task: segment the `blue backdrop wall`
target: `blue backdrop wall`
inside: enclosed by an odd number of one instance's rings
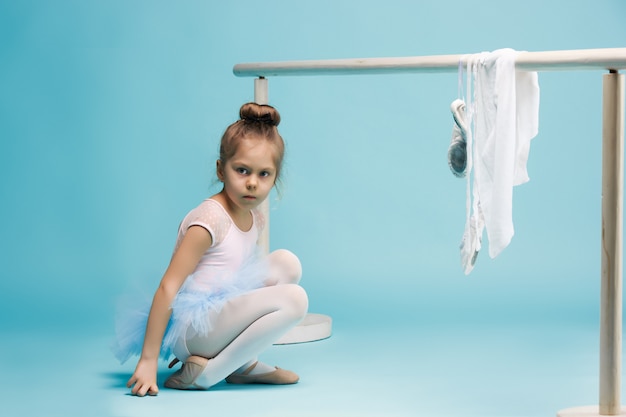
[[[626,3],[620,0],[503,2],[499,1],[367,1],[325,0],[302,2],[280,0],[224,2],[194,1],[127,1],[89,2],[0,1],[0,212],[2,216],[0,312],[7,326],[70,326],[111,329],[114,297],[132,285],[154,288],[169,260],[179,219],[203,199],[217,191],[213,171],[220,134],[237,117],[239,105],[253,99],[253,79],[234,77],[232,68],[235,63],[280,60],[402,56],[472,53],[506,47],[532,51],[626,46]],[[270,78],[270,101],[283,115],[281,131],[288,144],[285,186],[282,199],[272,199],[272,248],[289,247],[301,257],[305,271],[303,282],[311,298],[311,310],[332,315],[337,322],[357,326],[368,320],[423,322],[549,320],[595,323],[598,317],[600,236],[601,72],[541,73],[540,133],[533,141],[529,162],[530,182],[514,189],[515,236],[511,245],[494,261],[481,252],[476,269],[466,278],[460,268],[458,248],[464,225],[465,184],[447,171],[446,155],[452,124],[448,104],[458,96],[456,74]]]

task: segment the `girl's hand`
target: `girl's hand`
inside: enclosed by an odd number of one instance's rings
[[[147,394],[153,396],[158,394],[158,389],[156,377],[157,375],[157,368],[158,364],[157,360],[140,359],[133,374],[127,383],[127,387],[132,388],[130,393],[142,397]]]

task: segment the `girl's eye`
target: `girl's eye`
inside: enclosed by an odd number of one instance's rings
[[[262,177],[266,177],[270,176],[270,173],[266,171],[264,171],[260,173],[261,178]]]
[[[248,172],[249,171],[245,168],[237,168],[236,171],[240,174],[247,174]]]

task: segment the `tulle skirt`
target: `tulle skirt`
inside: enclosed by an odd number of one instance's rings
[[[197,270],[185,280],[171,305],[172,313],[162,343],[160,353],[161,358],[166,360],[171,356],[172,350],[178,339],[185,336],[190,326],[198,335],[207,335],[214,326],[209,319],[211,310],[218,312],[228,300],[264,286],[264,282],[267,278],[268,265],[265,258],[253,256],[236,272],[224,271],[214,267]],[[116,338],[112,345],[112,352],[122,364],[132,356],[141,354],[152,299],[144,293],[143,295],[123,295],[118,301],[115,326]]]

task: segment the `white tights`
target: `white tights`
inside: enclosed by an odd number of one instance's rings
[[[254,359],[300,321],[305,316],[308,306],[308,298],[303,288],[298,285],[301,275],[301,266],[297,256],[286,250],[277,250],[268,255],[270,266],[269,275],[266,281],[267,286],[234,298],[226,302],[220,312],[211,311],[208,318],[212,324],[212,329],[207,335],[198,335],[191,327],[188,331],[186,337],[179,340],[174,349],[174,354],[183,362],[192,354],[210,359],[204,371],[196,381],[197,384],[206,388],[216,384],[246,363]]]

